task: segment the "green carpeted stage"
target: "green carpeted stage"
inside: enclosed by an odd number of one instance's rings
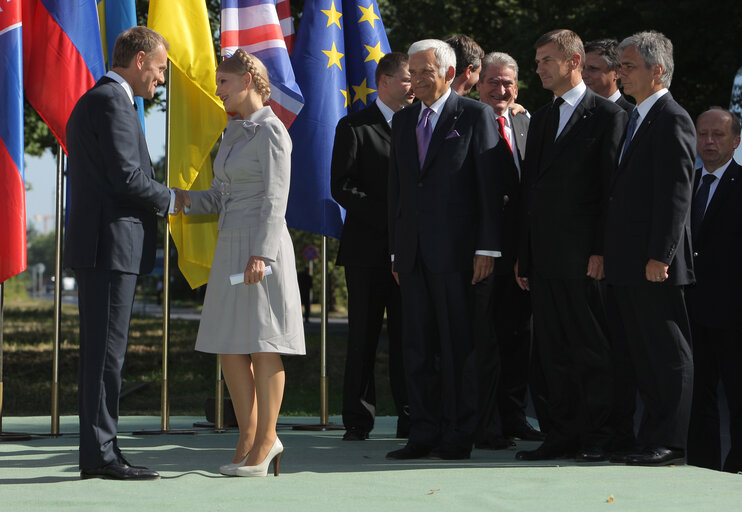
[[[62,417],[60,437],[49,437],[49,417],[23,417],[3,418],[3,431],[37,433],[30,441],[0,443],[0,512],[91,511],[294,511],[392,512],[401,511],[538,511],[634,511],[742,511],[742,475],[733,475],[691,467],[638,468],[609,464],[584,465],[564,460],[549,464],[514,461],[514,451],[473,450],[471,461],[386,461],[385,453],[404,444],[393,437],[395,418],[379,418],[370,440],[363,442],[342,442],[342,431],[297,431],[283,424],[278,434],[286,448],[279,477],[245,479],[219,476],[218,466],[229,461],[238,434],[234,430],[219,434],[200,429],[196,435],[132,436],[131,431],[160,428],[160,417],[122,417],[120,424],[120,446],[131,463],[145,465],[162,473],[162,480],[150,482],[122,482],[98,480],[80,480],[77,466],[77,417]],[[203,418],[173,417],[171,429],[185,429]],[[280,418],[282,423],[317,424],[318,418]],[[519,443],[518,448],[536,447],[536,443]]]

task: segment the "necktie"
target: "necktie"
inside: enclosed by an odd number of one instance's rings
[[[691,218],[691,229],[693,238],[695,238],[699,232],[704,215],[708,200],[711,185],[717,177],[712,174],[707,174],[702,178],[702,183],[694,197],[692,205]]]
[[[512,154],[513,150],[512,144],[505,130],[505,116],[501,116],[497,118],[498,127],[498,131],[500,135],[507,143]]]
[[[639,116],[638,109],[635,108],[632,112],[627,128],[625,140],[621,155],[619,162],[622,160],[631,142],[638,120]]]
[[[432,135],[432,127],[429,119],[433,112],[432,108],[426,108],[423,112],[416,129],[416,134],[418,151],[420,168],[422,169]]]
[[[549,145],[553,145],[554,141],[556,140],[560,118],[560,106],[564,103],[564,99],[560,97],[556,97],[551,106],[547,115],[546,126],[546,141]]]

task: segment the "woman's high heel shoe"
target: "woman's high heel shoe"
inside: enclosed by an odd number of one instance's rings
[[[272,461],[273,463],[274,476],[279,476],[279,466],[284,448],[282,444],[277,437],[265,459],[259,464],[255,466],[244,466],[238,467],[235,471],[235,476],[244,477],[263,477],[267,476],[268,467]]]
[[[248,454],[239,462],[235,463],[231,463],[220,466],[219,470],[221,474],[228,476],[235,476],[235,472],[237,468],[243,466],[248,458]]]

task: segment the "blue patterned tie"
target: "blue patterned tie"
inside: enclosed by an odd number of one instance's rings
[[[692,237],[695,239],[700,229],[707,205],[711,186],[716,178],[716,176],[712,174],[707,174],[702,178],[702,183],[694,197],[692,205],[691,218],[691,227]]]
[[[631,142],[637,123],[639,116],[638,109],[635,108],[632,112],[629,122],[627,126],[626,136],[620,159],[619,161],[623,160],[623,158]]]

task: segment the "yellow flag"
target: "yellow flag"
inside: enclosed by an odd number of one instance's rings
[[[168,185],[188,190],[204,190],[210,187],[213,177],[210,152],[227,123],[227,117],[222,105],[216,96],[215,72],[216,62],[212,36],[204,0],[151,0],[149,6],[148,26],[162,35],[170,45],[168,53],[172,66],[168,104],[170,110],[169,163]],[[207,282],[217,238],[216,215],[170,216],[170,231],[178,251],[178,261],[181,271],[192,288],[200,286]]]

